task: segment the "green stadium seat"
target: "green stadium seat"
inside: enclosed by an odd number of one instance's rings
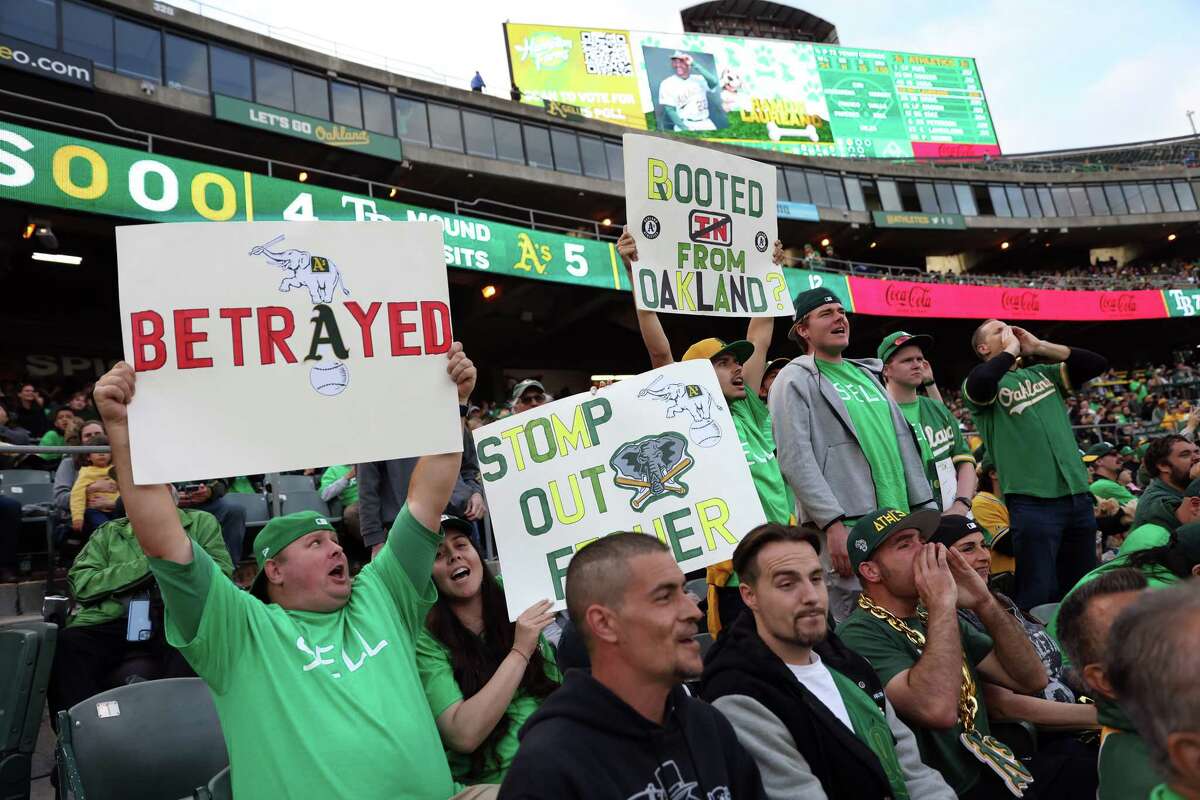
[[[268,478],[268,482],[271,491],[278,493],[314,491],[316,486],[313,476],[290,474],[282,474]]]
[[[6,485],[43,484],[52,484],[50,471],[27,469],[8,469],[0,471],[0,486]]]
[[[76,800],[158,800],[190,797],[228,764],[228,756],[216,711],[209,690],[199,678],[176,678],[134,683],[100,693],[59,714],[59,737],[57,752],[60,791],[69,790]]]
[[[0,798],[29,798],[32,761],[43,716],[58,630],[56,625],[36,620],[18,623],[0,628]]]
[[[313,511],[329,518],[333,523],[339,519],[332,516],[328,504],[322,499],[317,491],[310,489],[306,491],[290,491],[285,493],[281,492],[278,496],[281,504],[281,514],[285,515],[302,511]]]

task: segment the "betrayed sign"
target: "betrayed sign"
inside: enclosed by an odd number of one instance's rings
[[[627,134],[623,137],[628,226],[638,241],[638,260],[633,266],[633,287],[639,308],[662,312],[734,317],[791,315],[793,311],[782,269],[772,263],[772,248],[777,236],[775,167],[707,148],[640,134]]]
[[[477,429],[474,436],[500,556],[510,620],[543,597],[554,600],[556,609],[565,608],[564,577],[576,550],[611,532],[636,531],[658,536],[686,572],[728,559],[741,537],[765,520],[728,407],[709,361],[696,360],[678,363],[625,380],[598,392],[572,396]]]
[[[137,393],[128,410],[134,479],[140,484],[231,476],[449,452],[462,448],[456,389],[445,370],[452,337],[441,227],[438,223],[265,222],[224,224],[182,223],[132,226],[116,228],[124,357],[138,373]]]

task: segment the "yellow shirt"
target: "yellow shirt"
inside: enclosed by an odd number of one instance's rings
[[[87,487],[97,481],[109,479],[109,467],[97,467],[88,465],[80,468],[70,496],[70,510],[73,523],[82,523],[87,505]],[[119,496],[118,492],[100,492],[99,495],[115,502]]]

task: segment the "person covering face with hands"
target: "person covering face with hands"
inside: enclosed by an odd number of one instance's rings
[[[1064,402],[1072,389],[1101,374],[1108,367],[1105,358],[1089,351],[1046,342],[1022,328],[993,319],[982,323],[973,334],[971,348],[983,362],[971,370],[963,385],[964,405],[973,417],[1001,479],[1001,489],[1009,511],[1016,564],[1014,601],[1023,609],[1056,600],[1096,563],[1095,536],[1097,528],[1088,481]],[[1030,358],[1042,362],[1030,366]]]
[[[864,586],[853,613],[837,630],[844,643],[871,662],[897,712],[916,732],[923,761],[939,771],[960,797],[1004,796],[1011,785],[1019,790],[1032,779],[1020,764],[1004,756],[1004,748],[990,738],[987,709],[980,683],[981,677],[1022,693],[1040,692],[1047,682],[1046,671],[1022,629],[995,601],[982,578],[959,552],[928,540],[940,525],[940,513],[929,509],[908,514],[897,509],[879,509],[857,521],[851,536],[850,555]],[[958,618],[958,608],[970,609],[979,616],[987,632],[979,632]],[[974,755],[975,748],[987,754],[988,765]]]
[[[167,638],[211,689],[230,756],[233,794],[240,797],[409,797],[441,800],[454,794],[454,786],[415,666],[415,642],[437,593],[430,575],[440,537],[440,516],[455,483],[462,454],[458,452],[422,457],[414,470],[407,503],[398,516],[383,551],[351,582],[347,561],[330,521],[309,511],[275,518],[258,534],[253,546],[259,570],[251,593],[242,592],[222,575],[210,556],[185,535],[167,487],[134,484],[130,459],[127,406],[136,401],[136,378],[129,364],[119,363],[96,384],[95,399],[111,441],[114,463],[127,514],[165,600]],[[456,342],[448,353],[447,374],[464,398],[475,384],[476,369]]]
[[[850,321],[841,300],[830,290],[818,288],[800,293],[795,299],[795,320],[788,337],[805,352],[780,370],[771,389],[769,404],[781,470],[796,497],[800,519],[824,532],[821,559],[832,573],[829,585],[831,613],[839,623],[851,613],[860,584],[853,572],[847,546],[849,530],[857,519],[882,506],[905,510],[937,507],[918,440],[899,406],[881,385],[882,363],[879,359],[847,359],[842,356],[850,341]]]

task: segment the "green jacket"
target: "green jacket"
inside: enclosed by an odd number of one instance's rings
[[[68,581],[72,595],[82,608],[68,623],[68,627],[96,625],[122,618],[126,613],[128,593],[153,581],[147,558],[135,537],[128,518],[121,518],[103,525],[94,532],[76,558],[68,574]],[[213,515],[207,512],[178,508],[180,520],[187,535],[207,551],[226,575],[231,577],[234,567],[223,540],[219,523]]]
[[[1132,798],[1145,798],[1155,786],[1165,779],[1153,765],[1147,745],[1118,704],[1099,697],[1096,701],[1098,720],[1103,727],[1102,740],[1098,761],[1099,783],[1098,800],[1128,800]]]
[[[1132,527],[1135,528],[1147,523],[1155,523],[1173,530],[1179,525],[1175,512],[1183,498],[1183,493],[1175,489],[1156,477],[1147,486],[1140,498]]]

